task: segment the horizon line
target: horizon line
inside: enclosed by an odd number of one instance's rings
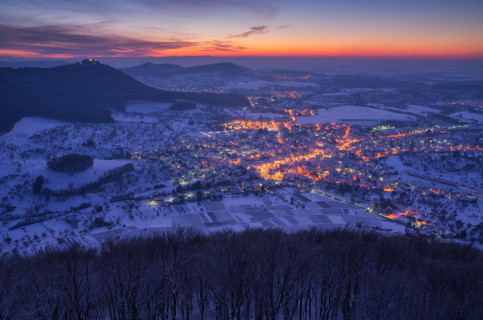
[[[458,60],[462,61],[467,60],[483,60],[483,53],[482,55],[470,56],[442,56],[438,55],[434,56],[424,55],[404,56],[396,55],[314,55],[178,55],[156,56],[108,56],[86,55],[82,55],[58,57],[28,57],[4,55],[0,55],[0,59],[40,60],[67,60],[91,58],[101,59],[105,58],[110,59],[151,59],[186,58],[215,58],[220,59],[225,58],[229,59],[238,58],[285,58],[308,59],[350,59],[373,60],[454,60]]]

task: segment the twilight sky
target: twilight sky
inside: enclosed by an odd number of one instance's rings
[[[0,56],[39,58],[97,57],[210,55],[217,56],[326,56],[483,58],[483,0],[473,0],[268,0],[0,0]]]

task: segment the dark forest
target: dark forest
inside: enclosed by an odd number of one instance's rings
[[[433,242],[421,236],[395,236],[387,237],[373,233],[344,230],[319,231],[315,229],[290,234],[278,229],[251,229],[241,232],[228,231],[206,234],[190,229],[178,229],[167,233],[158,233],[147,237],[105,241],[99,250],[86,248],[73,243],[62,249],[44,249],[29,257],[12,256],[3,258],[0,263],[0,319],[261,319],[480,319],[483,309],[481,302],[483,258],[480,250],[454,243]]]

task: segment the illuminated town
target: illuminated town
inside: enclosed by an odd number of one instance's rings
[[[406,167],[400,173],[385,160],[394,155],[401,155],[410,167],[413,158],[427,156],[429,161],[451,156],[457,152],[466,158],[481,162],[483,148],[477,145],[463,145],[455,143],[455,134],[464,135],[469,125],[443,127],[439,126],[409,131],[396,131],[383,127],[376,131],[368,132],[361,127],[338,123],[328,123],[301,125],[296,123],[296,116],[314,116],[314,110],[283,110],[279,120],[234,120],[222,124],[219,131],[203,132],[204,137],[193,139],[180,139],[174,148],[167,150],[152,150],[138,151],[139,158],[159,159],[181,172],[178,182],[183,186],[210,178],[221,192],[232,194],[255,192],[260,193],[286,186],[294,187],[304,192],[327,191],[331,194],[350,194],[351,202],[357,206],[384,216],[390,219],[411,218],[403,221],[413,221],[417,227],[428,225],[434,230],[441,226],[430,204],[407,208],[405,202],[417,203],[427,198],[435,200],[442,206],[447,202],[456,201],[456,206],[465,207],[471,204],[477,208],[481,192],[444,182],[440,184],[440,189],[434,189],[425,185],[416,185],[405,177],[417,176],[410,172],[412,168]],[[181,161],[171,161],[162,154],[182,154]],[[188,201],[189,195],[183,196]],[[421,212],[419,207],[426,209]]]
[[[315,82],[331,79],[330,75],[278,73],[260,74],[228,77],[216,85],[205,87],[208,76],[190,77],[197,84],[189,88],[181,75],[167,80],[138,77],[162,88],[174,86],[181,92],[244,93],[249,105],[232,108],[201,104],[189,111],[171,111],[168,104],[143,101],[128,103],[125,112],[114,112],[112,124],[74,124],[24,119],[8,134],[2,137],[0,149],[6,156],[2,165],[12,171],[2,178],[4,235],[18,251],[67,236],[93,243],[110,234],[127,234],[177,226],[190,226],[211,230],[227,228],[276,227],[292,230],[316,227],[325,229],[347,227],[393,233],[416,233],[442,240],[472,241],[477,244],[482,240],[481,203],[482,199],[481,164],[483,160],[481,102],[461,100],[439,102],[425,106],[410,104],[398,108],[377,102],[390,94],[399,100],[396,89],[336,88],[325,89]],[[49,172],[43,159],[72,151],[91,154],[95,158],[93,168],[71,177]],[[29,198],[27,190],[39,175],[45,176],[44,196]],[[367,96],[375,102],[356,105],[355,97]],[[450,105],[455,114],[443,115],[440,110]],[[34,134],[26,133],[31,126],[40,128]]]

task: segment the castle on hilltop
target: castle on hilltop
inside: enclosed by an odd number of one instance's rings
[[[82,65],[96,65],[101,63],[97,60],[93,59],[85,59],[82,61]]]

